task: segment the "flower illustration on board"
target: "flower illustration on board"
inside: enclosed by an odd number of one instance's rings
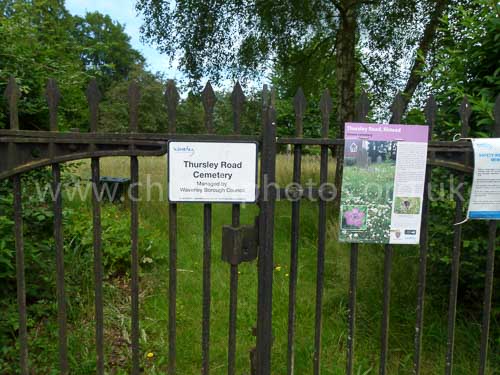
[[[355,229],[360,230],[365,228],[366,222],[366,208],[356,207],[345,207],[347,208],[343,213],[343,223],[345,228]]]

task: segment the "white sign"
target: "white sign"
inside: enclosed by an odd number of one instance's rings
[[[478,139],[472,139],[475,161],[473,180],[468,212],[468,218],[473,219],[479,219],[500,220],[500,138],[482,138]]]
[[[169,143],[168,158],[169,200],[173,202],[255,202],[256,198],[257,172],[257,143],[200,142],[194,141],[173,141]]]

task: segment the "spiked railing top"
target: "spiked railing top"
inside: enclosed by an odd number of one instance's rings
[[[53,79],[48,79],[45,92],[46,99],[48,104],[49,111],[50,131],[58,131],[57,118],[57,111],[60,99],[60,92],[57,85],[56,81]]]
[[[207,83],[201,95],[205,113],[205,126],[208,134],[214,132],[213,120],[213,114],[216,98],[214,91],[210,82]]]
[[[367,117],[370,109],[370,104],[368,96],[366,92],[364,91],[363,90],[356,104],[356,120],[359,122],[365,122],[367,121]]]
[[[432,138],[433,131],[435,124],[436,121],[437,107],[436,101],[433,95],[431,94],[427,100],[426,103],[425,108],[424,110],[427,124],[429,127],[429,132],[428,139],[431,140]]]
[[[274,86],[272,86],[270,92],[270,103],[269,103],[274,109],[276,106],[276,90]]]
[[[299,87],[293,99],[293,103],[295,114],[296,136],[301,137],[303,134],[303,118],[305,114],[307,103],[304,93],[301,87]]]
[[[235,134],[239,134],[241,129],[241,123],[240,125],[241,115],[243,110],[243,106],[245,101],[245,96],[239,82],[234,85],[233,91],[231,97],[233,113],[233,129]]]
[[[138,132],[138,109],[141,97],[139,85],[134,81],[132,81],[129,86],[128,91],[129,113],[129,130],[132,132]]]
[[[263,85],[262,96],[262,110],[264,110],[267,108],[269,101],[269,92],[267,84],[265,84]]]
[[[401,92],[398,92],[391,107],[392,117],[392,123],[400,124],[402,122],[403,112],[403,111],[405,104],[403,96]]]
[[[86,93],[87,100],[89,104],[90,118],[90,130],[93,132],[97,132],[98,124],[98,119],[99,103],[102,97],[102,95],[98,87],[97,82],[94,77],[90,82],[87,88]]]
[[[325,89],[321,97],[320,102],[320,109],[322,116],[322,124],[321,135],[324,139],[328,137],[329,129],[330,114],[332,110],[332,99],[328,89]]]
[[[469,131],[469,120],[472,113],[471,107],[467,96],[464,96],[459,109],[459,112],[462,126],[461,127],[461,133],[462,137],[466,137],[468,135]]]
[[[4,95],[8,102],[9,107],[10,119],[10,128],[13,130],[19,130],[18,108],[17,104],[20,97],[21,97],[21,93],[14,77],[10,75],[9,79],[8,84],[5,90]]]
[[[176,122],[177,106],[179,102],[180,97],[177,90],[174,80],[168,80],[165,93],[166,103],[167,107],[168,121],[169,122],[168,127],[170,133],[175,133],[176,129]]]

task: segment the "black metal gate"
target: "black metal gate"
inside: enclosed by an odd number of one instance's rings
[[[294,374],[296,303],[300,216],[300,199],[317,198],[319,209],[315,306],[314,374],[321,374],[321,342],[327,214],[327,202],[334,192],[332,188],[300,189],[302,150],[304,145],[320,146],[320,183],[327,183],[329,153],[343,147],[344,140],[329,138],[329,121],[332,109],[332,101],[327,90],[321,97],[320,108],[322,121],[320,138],[303,138],[303,129],[306,101],[301,88],[294,99],[295,121],[295,137],[276,138],[274,99],[265,88],[262,111],[262,131],[260,136],[245,136],[240,134],[240,120],[243,108],[244,96],[240,85],[236,83],[232,96],[234,119],[234,135],[215,135],[214,122],[215,95],[209,82],[202,93],[205,116],[206,135],[176,134],[176,110],[179,97],[173,81],[169,81],[166,91],[169,125],[168,134],[139,133],[138,125],[139,86],[133,82],[129,89],[130,132],[126,134],[102,133],[98,131],[99,102],[101,97],[95,80],[91,82],[86,92],[90,111],[90,133],[58,132],[57,117],[59,94],[55,81],[50,80],[47,85],[47,98],[50,116],[50,131],[28,131],[20,129],[17,113],[20,94],[15,79],[11,77],[6,92],[10,115],[10,130],[0,130],[0,179],[11,178],[13,182],[20,355],[21,374],[28,375],[28,342],[25,281],[21,184],[21,173],[44,166],[51,166],[55,196],[53,208],[56,263],[59,340],[59,369],[62,374],[71,373],[68,364],[66,302],[64,280],[64,243],[62,227],[62,207],[60,163],[91,157],[93,218],[93,230],[97,374],[105,374],[104,350],[103,273],[101,243],[100,158],[108,156],[130,156],[131,198],[138,198],[139,166],[138,156],[165,155],[168,140],[255,141],[260,144],[260,212],[255,225],[240,225],[240,206],[233,203],[231,224],[223,228],[222,258],[230,264],[230,304],[228,346],[228,374],[235,374],[238,263],[258,258],[258,298],[256,332],[256,346],[251,356],[250,373],[262,375],[271,375],[274,218],[275,200],[292,198],[290,268],[288,322],[287,374]],[[168,374],[183,373],[176,365],[177,238],[177,203],[169,203],[169,281]],[[201,374],[209,374],[212,229],[212,204],[204,203],[202,347]],[[132,374],[140,374],[139,321],[139,269],[138,236],[139,220],[137,199],[131,199],[131,310]],[[415,374],[420,374],[428,245],[428,218],[429,204],[426,191],[424,198],[416,312],[413,368]],[[471,147],[468,142],[430,141],[426,182],[430,182],[431,166],[448,167],[461,176],[472,171],[470,155]],[[490,220],[485,283],[479,374],[486,374],[497,223]],[[461,242],[461,227],[457,225],[454,229],[448,323],[448,336],[445,374],[452,374],[453,364],[455,319]],[[346,374],[353,374],[358,256],[358,244],[352,244],[350,255],[349,305]],[[390,283],[393,246],[387,245],[385,249],[383,303],[379,374],[385,374],[388,354]],[[292,190],[279,189],[274,185],[277,145],[293,145],[293,182],[297,184]],[[466,137],[471,109],[466,97],[461,107],[462,135]],[[367,96],[363,94],[358,102],[357,121],[366,121],[369,108]],[[436,104],[430,97],[426,109],[427,124],[432,128],[436,121]],[[392,110],[394,122],[400,123],[403,117],[401,101],[398,97]],[[500,136],[500,95],[495,108],[495,136]],[[456,217],[461,218],[462,202],[456,199]]]

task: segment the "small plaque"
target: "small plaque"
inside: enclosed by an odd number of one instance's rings
[[[168,158],[169,200],[173,202],[228,202],[239,203],[256,201],[257,177],[257,144],[253,142],[209,142],[187,141],[169,141]]]

